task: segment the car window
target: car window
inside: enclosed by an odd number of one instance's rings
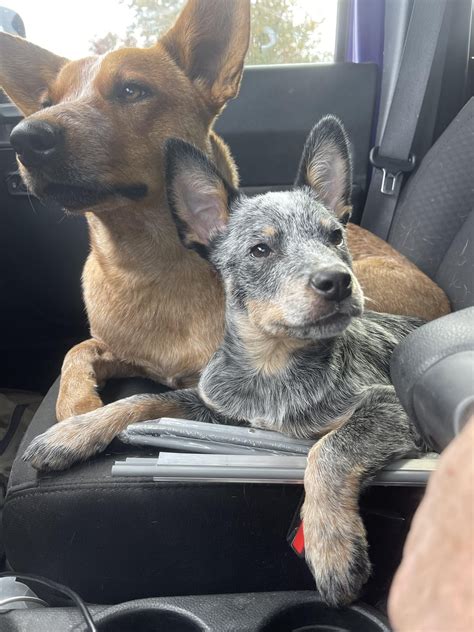
[[[10,0],[8,7],[18,13],[24,22],[28,39],[56,53],[69,58],[77,58],[92,54],[101,54],[123,45],[138,46],[152,45],[156,40],[172,23],[184,4],[184,0],[82,0],[76,3],[62,2],[55,0]],[[329,62],[334,60],[338,0],[252,0],[252,40],[247,60],[248,65],[301,63],[308,62]]]

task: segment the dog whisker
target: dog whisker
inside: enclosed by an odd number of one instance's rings
[[[39,214],[38,213],[38,212],[34,205],[32,200],[32,196],[30,191],[27,187],[27,196],[29,203],[29,204],[35,215]]]
[[[376,306],[380,304],[379,303],[373,299],[365,295],[364,296],[364,300],[370,302]]]

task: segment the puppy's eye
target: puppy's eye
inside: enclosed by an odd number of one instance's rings
[[[251,256],[255,258],[263,258],[268,257],[271,253],[272,251],[270,247],[264,243],[259,243],[251,248],[250,251]]]
[[[50,107],[53,105],[51,100],[49,99],[44,99],[40,104],[42,109],[45,109]]]
[[[331,244],[336,246],[340,245],[343,241],[343,231],[340,229],[334,229],[329,235],[329,240]]]
[[[118,87],[116,94],[117,98],[122,101],[127,103],[140,101],[148,97],[151,93],[149,89],[145,86],[141,85],[137,83],[129,82]]]

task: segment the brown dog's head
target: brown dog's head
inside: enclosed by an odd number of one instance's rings
[[[163,148],[167,137],[181,137],[209,153],[213,152],[209,133],[214,119],[228,100],[238,93],[245,55],[248,47],[250,22],[250,0],[189,0],[173,27],[153,47],[145,49],[127,48],[71,62],[17,37],[0,32],[0,85],[26,117],[12,132],[11,142],[18,155],[22,175],[32,193],[43,199],[53,199],[69,210],[105,210],[127,204],[132,200],[154,198],[163,193]]]

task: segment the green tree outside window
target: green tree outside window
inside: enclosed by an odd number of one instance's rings
[[[322,21],[318,22],[306,14],[299,0],[252,0],[252,32],[250,49],[246,61],[247,65],[282,64],[332,61],[334,56],[333,51],[321,50],[321,39],[320,28]],[[91,42],[91,53],[102,54],[120,46],[152,46],[161,34],[167,30],[176,18],[185,0],[119,0],[127,4],[133,15],[133,19],[124,37],[111,32]]]

